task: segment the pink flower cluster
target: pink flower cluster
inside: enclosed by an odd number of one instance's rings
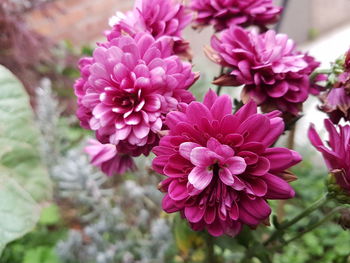
[[[126,13],[126,14],[119,12],[115,16],[110,19],[110,24],[113,28],[107,34],[107,38],[110,40],[121,35],[121,34],[126,33],[132,36],[139,32],[149,32],[156,40],[160,37],[167,36],[171,37],[174,41],[173,49],[175,54],[183,56],[187,58],[191,58],[191,53],[189,47],[189,43],[182,38],[182,32],[185,27],[188,26],[192,19],[192,15],[189,9],[177,0],[136,0],[133,10]]]
[[[131,156],[124,154],[119,154],[116,145],[110,144],[102,144],[96,140],[91,139],[88,146],[85,147],[85,151],[91,156],[91,164],[100,168],[103,172],[109,176],[113,176],[115,174],[122,174],[130,170],[135,170],[136,167]]]
[[[170,21],[169,28],[165,31],[153,25],[160,30],[155,38],[148,32],[138,32],[136,29],[134,34],[121,34],[111,37],[108,42],[100,44],[94,51],[92,57],[80,59],[79,65],[81,76],[74,85],[75,93],[78,98],[78,106],[77,115],[81,122],[82,127],[95,131],[97,139],[100,143],[86,149],[91,156],[94,164],[101,167],[103,171],[110,175],[126,171],[126,167],[133,168],[133,164],[130,160],[130,156],[148,155],[153,146],[157,145],[165,116],[170,111],[176,109],[179,103],[188,103],[195,99],[193,95],[187,90],[197,78],[196,74],[192,72],[192,67],[190,63],[181,61],[179,57],[174,54],[174,38],[161,35],[168,33],[172,30],[170,26],[178,23]],[[180,10],[177,4],[173,10],[167,10],[174,15]],[[146,9],[149,11],[149,3],[145,0],[143,3],[148,5]],[[180,35],[178,27],[176,31],[176,36]],[[117,165],[117,161],[125,163]],[[153,18],[152,14],[144,13]]]
[[[347,195],[350,195],[350,126],[348,125],[343,126],[339,125],[335,127],[330,120],[325,120],[325,126],[329,134],[328,147],[325,146],[316,131],[313,125],[310,127],[308,135],[310,140],[313,145],[318,151],[322,153],[324,159],[328,169],[335,177],[337,184],[345,191]],[[336,127],[338,127],[338,132]]]
[[[323,103],[320,107],[321,110],[328,114],[333,123],[337,124],[342,118],[347,121],[350,120],[350,51],[348,51],[345,57],[345,60],[342,66],[343,73],[339,74],[336,74],[336,83],[333,83],[328,91],[320,95],[320,98]],[[324,81],[328,81],[328,75],[321,74],[316,77],[315,82],[317,83],[318,78]]]
[[[215,29],[219,31],[227,28],[231,25],[238,25],[245,26],[256,25],[265,28],[269,24],[275,23],[278,19],[282,9],[274,5],[272,0],[196,0],[192,0],[191,7],[193,10],[197,12],[197,16],[195,20],[198,26],[203,26],[213,24]]]
[[[255,31],[248,31],[234,25],[222,32],[221,37],[213,36],[211,43],[214,51],[211,50],[207,52],[210,58],[215,62],[225,67],[230,68],[230,73],[222,76],[214,82],[217,84],[231,86],[235,86],[244,85],[242,96],[244,102],[253,99],[257,104],[263,106],[268,112],[276,108],[284,113],[288,112],[296,116],[301,109],[302,103],[307,99],[311,89],[309,76],[319,64],[312,57],[296,51],[294,42],[286,35],[282,34],[277,34],[272,29],[262,34]]]
[[[159,145],[153,149],[157,157],[153,161],[153,167],[155,171],[168,177],[161,184],[161,188],[166,194],[163,200],[163,209],[169,213],[180,211],[189,222],[194,230],[207,229],[210,234],[216,236],[227,234],[234,236],[241,230],[242,224],[255,227],[269,217],[271,211],[267,199],[286,199],[294,197],[294,191],[286,180],[292,176],[285,170],[301,161],[301,157],[297,152],[284,148],[270,147],[284,131],[284,124],[279,111],[274,111],[264,115],[257,113],[257,106],[252,100],[236,113],[232,115],[232,100],[226,95],[218,97],[213,91],[209,91],[206,95],[203,103],[197,102],[192,102],[188,105],[184,104],[179,107],[179,111],[173,111],[168,114],[165,122],[169,130],[169,134],[161,138]]]

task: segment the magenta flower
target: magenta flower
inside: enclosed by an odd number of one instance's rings
[[[118,12],[116,16],[115,16],[110,19],[110,25],[113,27],[111,31],[107,33],[107,38],[110,40],[121,35],[124,31],[132,36],[139,32],[148,32],[156,39],[157,39],[163,36],[170,36],[174,41],[174,50],[175,54],[182,55],[190,57],[189,43],[182,38],[182,32],[186,26],[188,26],[192,19],[192,15],[189,9],[182,4],[177,0],[137,0],[133,9],[125,14]]]
[[[181,105],[181,110],[170,112],[166,118],[166,124],[169,129],[169,134],[161,138],[159,145],[152,150],[157,156],[153,161],[153,169],[159,173],[169,177],[161,183],[161,188],[166,194],[163,200],[163,209],[169,213],[180,211],[189,222],[194,230],[207,229],[211,235],[218,236],[223,234],[236,235],[241,229],[242,223],[254,227],[268,218],[271,211],[266,199],[286,199],[294,197],[294,192],[290,185],[283,179],[287,174],[286,170],[300,161],[301,157],[297,152],[284,148],[269,148],[284,131],[284,124],[277,111],[266,114],[258,114],[256,105],[252,100],[236,113],[232,115],[232,100],[226,95],[218,97],[213,91],[209,91],[206,95],[203,103],[192,102],[188,105]]]
[[[172,50],[172,40],[166,37],[156,40],[147,33],[137,33],[134,38],[129,36],[122,36],[99,46],[94,52],[92,58],[83,58],[80,62],[81,77],[74,86],[78,101],[77,115],[83,127],[96,131],[97,138],[102,144],[110,143],[122,148],[121,152],[135,156],[141,154],[148,154],[150,149],[158,142],[158,133],[163,125],[163,119],[168,112],[175,109],[180,102],[189,103],[194,99],[193,95],[187,90],[195,80],[195,75],[191,70],[191,64],[182,61],[176,56],[171,56]]]
[[[95,166],[100,168],[103,172],[109,176],[112,176],[116,174],[123,174],[128,171],[132,171],[136,169],[136,167],[131,156],[123,154],[119,154],[115,145],[111,144],[102,144],[96,140],[89,140],[89,145],[85,147],[85,152],[89,154],[91,159],[91,164]]]
[[[334,126],[330,120],[325,120],[325,126],[329,134],[328,147],[325,146],[316,131],[313,125],[310,126],[308,134],[310,140],[313,145],[318,151],[322,153],[324,159],[327,167],[330,172],[334,175],[337,183],[349,196],[350,192],[350,125],[340,126]],[[338,127],[338,132],[336,127]]]
[[[335,125],[343,118],[347,121],[350,120],[350,72],[346,71],[337,76],[337,82],[332,86],[330,90],[320,95],[320,100],[324,103],[320,106],[320,110],[328,114],[329,117]]]
[[[204,26],[212,24],[217,31],[220,31],[227,28],[231,25],[240,25],[246,27],[246,26],[255,25],[265,28],[269,24],[276,23],[283,9],[274,5],[272,0],[192,0],[191,9],[197,12],[197,16],[195,20],[198,26]]]
[[[274,30],[270,30],[263,34],[259,34],[255,31],[248,31],[236,26],[232,26],[227,30],[223,31],[220,39],[214,35],[212,39],[212,46],[216,52],[209,52],[210,58],[215,62],[232,70],[229,75],[224,75],[214,83],[231,86],[245,85],[241,96],[244,102],[252,99],[258,104],[269,110],[276,109],[296,115],[301,111],[302,103],[307,99],[310,92],[310,86],[309,76],[315,68],[319,65],[311,56],[302,54],[296,51],[294,42],[283,34],[276,34]]]

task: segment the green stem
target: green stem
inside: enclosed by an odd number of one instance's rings
[[[307,233],[313,230],[324,223],[330,220],[342,207],[337,207],[332,210],[332,211],[325,215],[326,216],[317,222],[313,224],[306,229],[301,232],[292,238],[286,241],[283,245],[284,245],[288,244],[301,237]]]
[[[310,79],[313,80],[314,80],[317,75],[322,74],[331,74],[332,72],[332,70],[328,69],[319,69],[315,70],[310,76]]]
[[[225,69],[222,65],[220,69],[219,77],[224,74],[224,69]],[[217,87],[217,93],[216,91],[217,95],[221,95],[220,94],[222,87],[222,85],[221,85]]]
[[[319,208],[327,203],[329,199],[327,194],[325,194],[325,195],[315,202],[302,212],[291,220],[290,221],[286,221],[285,223],[281,225],[283,229],[287,228],[291,226],[299,221],[306,216],[307,216]]]
[[[207,243],[207,255],[206,262],[209,263],[216,263],[217,261],[215,260],[214,245],[214,237],[210,235],[207,235],[206,241]]]
[[[310,214],[325,204],[326,204],[329,199],[328,198],[327,194],[323,196],[318,200],[311,205],[306,209],[292,219],[281,224],[279,228],[271,235],[269,239],[264,242],[265,247],[267,245],[276,239],[281,235],[283,234],[284,230],[298,222],[302,219]]]

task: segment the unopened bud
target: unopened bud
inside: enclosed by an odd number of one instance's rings
[[[340,212],[341,215],[338,221],[339,225],[341,225],[344,230],[350,230],[350,209],[342,209]]]
[[[350,197],[349,193],[342,188],[337,182],[337,177],[342,176],[345,171],[344,171],[340,169],[335,169],[330,172],[327,181],[327,187],[329,195],[332,198],[340,203],[345,204],[350,204]]]

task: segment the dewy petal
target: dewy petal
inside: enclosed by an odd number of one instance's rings
[[[224,230],[220,223],[219,222],[215,222],[212,224],[210,224],[206,227],[208,228],[208,232],[212,235],[216,237],[223,235],[224,231]],[[215,220],[218,221],[218,219]]]
[[[206,94],[204,98],[203,103],[208,109],[211,109],[212,105],[213,105],[217,98],[217,96],[216,92],[215,92],[211,89],[209,89],[209,90]]]
[[[317,147],[318,146],[323,146],[323,143],[321,139],[315,129],[314,125],[312,124],[311,123],[308,131],[308,135],[309,139],[313,146]]]
[[[200,145],[196,143],[189,142],[185,142],[181,144],[180,143],[179,151],[180,155],[185,158],[185,159],[190,160],[190,155],[192,150],[197,147],[200,147]]]
[[[243,122],[249,117],[257,113],[257,107],[256,103],[252,100],[250,100],[247,104],[243,105],[236,113],[235,115],[238,119],[238,123],[242,123]]]
[[[194,167],[188,176],[188,180],[196,189],[201,190],[205,189],[208,186],[212,179],[213,175],[212,171],[209,171],[207,168],[203,167]]]
[[[292,150],[285,148],[281,148],[275,147],[277,148],[270,148],[265,150],[264,157],[265,157],[269,160],[270,164],[270,170],[278,171],[282,171],[296,164],[302,160],[302,158],[299,153],[296,152]]]
[[[202,208],[202,209],[197,206],[192,206],[190,207],[186,207],[184,211],[186,217],[190,222],[195,223],[199,222],[203,217],[205,212],[205,208]]]
[[[220,120],[225,116],[229,114],[232,114],[232,102],[231,98],[227,95],[222,95],[216,99],[210,110],[211,113],[214,119],[219,120]]]
[[[185,199],[188,196],[186,184],[182,183],[181,183],[177,180],[173,180],[170,184],[168,189],[169,195],[171,199],[177,201]]]
[[[264,196],[267,192],[267,185],[264,180],[263,180],[259,178],[252,178],[254,179],[249,179],[247,180],[247,184],[248,188],[251,188],[248,190],[251,190],[253,195],[256,196],[260,197]]]
[[[220,156],[204,147],[197,147],[192,150],[190,154],[190,159],[192,164],[199,167],[208,167],[213,164],[214,161],[220,158]]]
[[[262,198],[256,198],[255,200],[251,200],[248,198],[243,199],[245,200],[241,200],[244,202],[244,206],[246,210],[247,211],[255,216],[260,219],[264,219],[268,217],[270,215],[271,211],[271,209],[267,202]]]
[[[228,168],[221,168],[219,171],[219,176],[221,181],[225,184],[229,186],[233,185],[233,184],[235,181],[231,172]]]
[[[265,198],[272,199],[288,199],[294,197],[295,193],[291,186],[285,181],[279,177],[271,174],[265,174],[263,178],[265,182],[267,185],[267,192],[265,196]]]
[[[133,131],[136,137],[140,139],[144,138],[148,135],[150,131],[150,127],[144,124],[139,124],[141,125],[138,125],[134,127],[133,126]]]
[[[89,143],[91,145],[89,145],[84,148],[85,152],[89,154],[91,157],[91,164],[95,166],[98,166],[107,161],[113,158],[117,153],[116,146],[111,144],[102,144],[100,143],[96,140],[90,140]]]
[[[232,157],[226,160],[225,162],[228,168],[232,174],[236,175],[240,174],[244,172],[247,166],[244,159],[242,157],[234,156],[236,157]]]
[[[162,207],[165,212],[170,213],[176,212],[180,210],[181,209],[176,206],[174,201],[170,198],[168,194],[166,194],[163,199],[162,202]]]
[[[196,102],[191,102],[189,106],[187,108],[186,114],[189,121],[193,123],[199,123],[201,119],[201,118],[205,118],[209,120],[212,120],[212,116],[210,111],[209,111],[207,107],[205,107],[202,103]]]
[[[207,224],[209,224],[213,223],[216,217],[216,207],[208,206],[206,209],[205,216],[204,214],[204,219]]]

